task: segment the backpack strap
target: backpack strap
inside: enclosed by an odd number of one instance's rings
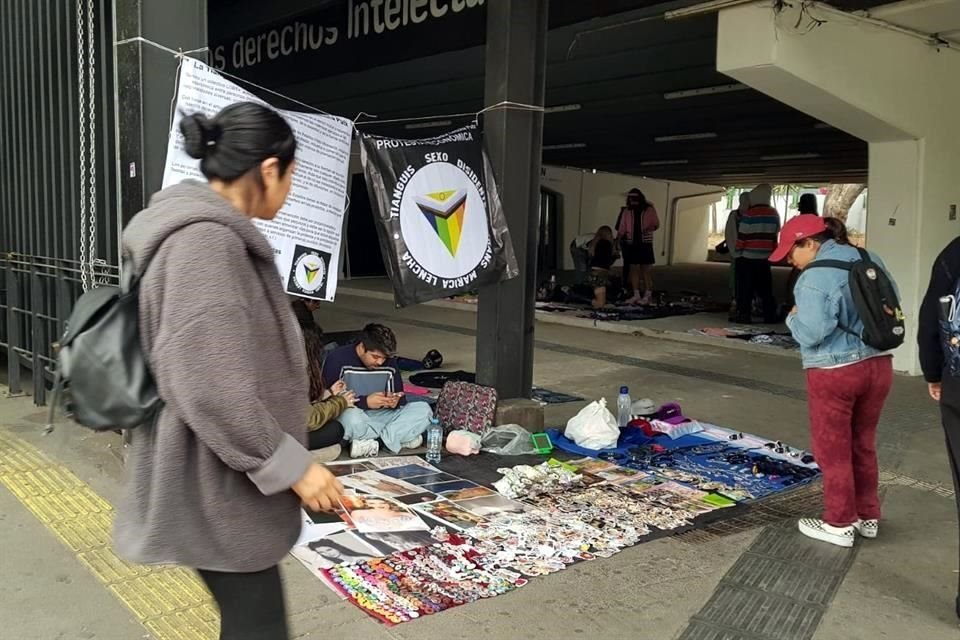
[[[816,260],[807,265],[804,269],[817,268],[832,268],[850,271],[855,262],[842,261],[838,260]]]
[[[836,260],[818,260],[808,264],[805,269],[816,268],[833,268],[847,271],[851,271],[856,261],[852,262]],[[860,339],[862,339],[861,335],[849,328],[838,322],[838,327],[843,331]],[[866,254],[865,261],[870,262],[869,255],[865,250],[858,248],[862,258]]]

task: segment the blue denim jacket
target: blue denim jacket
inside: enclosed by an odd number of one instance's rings
[[[829,268],[808,268],[800,275],[794,290],[797,312],[789,316],[786,322],[794,338],[800,344],[803,368],[822,368],[854,363],[881,354],[878,350],[866,345],[857,337],[863,329],[863,325],[857,313],[848,284],[849,271]],[[821,245],[815,260],[858,261],[859,255],[856,248],[830,240]],[[871,252],[871,259],[893,279],[888,270],[879,257]],[[841,326],[848,328],[858,335],[844,331]]]

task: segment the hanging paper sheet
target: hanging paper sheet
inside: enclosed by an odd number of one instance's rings
[[[255,220],[256,224],[275,250],[276,262],[286,291],[291,295],[333,302],[337,285],[353,123],[337,116],[278,110],[291,126],[298,142],[297,159],[291,191],[284,206],[273,221]],[[163,184],[164,188],[188,179],[204,180],[199,168],[199,162],[186,154],[179,124],[182,114],[201,112],[211,117],[230,104],[243,101],[266,103],[199,61],[185,58],[181,70],[175,115],[169,137]]]
[[[404,306],[464,293],[517,276],[518,269],[492,169],[484,149],[479,127],[472,125],[438,137],[418,140],[394,139],[361,134],[361,158],[377,225],[377,231],[388,274],[393,282],[396,304]]]

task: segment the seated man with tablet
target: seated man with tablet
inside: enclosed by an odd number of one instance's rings
[[[392,330],[378,323],[365,326],[358,343],[337,348],[327,355],[323,368],[323,383],[329,389],[342,380],[347,391],[354,393],[357,399],[354,408],[347,409],[339,419],[344,428],[344,437],[351,442],[351,458],[371,457],[378,455],[380,442],[393,453],[420,447],[423,443],[423,436],[433,415],[430,406],[422,402],[407,403],[403,393],[403,383],[395,355],[397,346],[396,338]]]

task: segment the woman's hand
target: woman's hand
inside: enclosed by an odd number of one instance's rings
[[[942,389],[942,384],[938,382],[936,383],[928,383],[928,392],[930,396],[934,401],[939,402],[941,401]]]
[[[294,484],[291,488],[300,498],[304,506],[314,512],[325,511],[331,511],[339,505],[339,499],[343,492],[343,487],[339,480],[325,467],[313,462],[298,482]]]
[[[356,394],[351,391],[346,391],[341,396],[346,402],[348,408],[353,408],[356,406],[357,398]]]
[[[340,395],[344,393],[347,389],[346,384],[343,380],[339,380],[333,384],[330,390],[333,395]]]

